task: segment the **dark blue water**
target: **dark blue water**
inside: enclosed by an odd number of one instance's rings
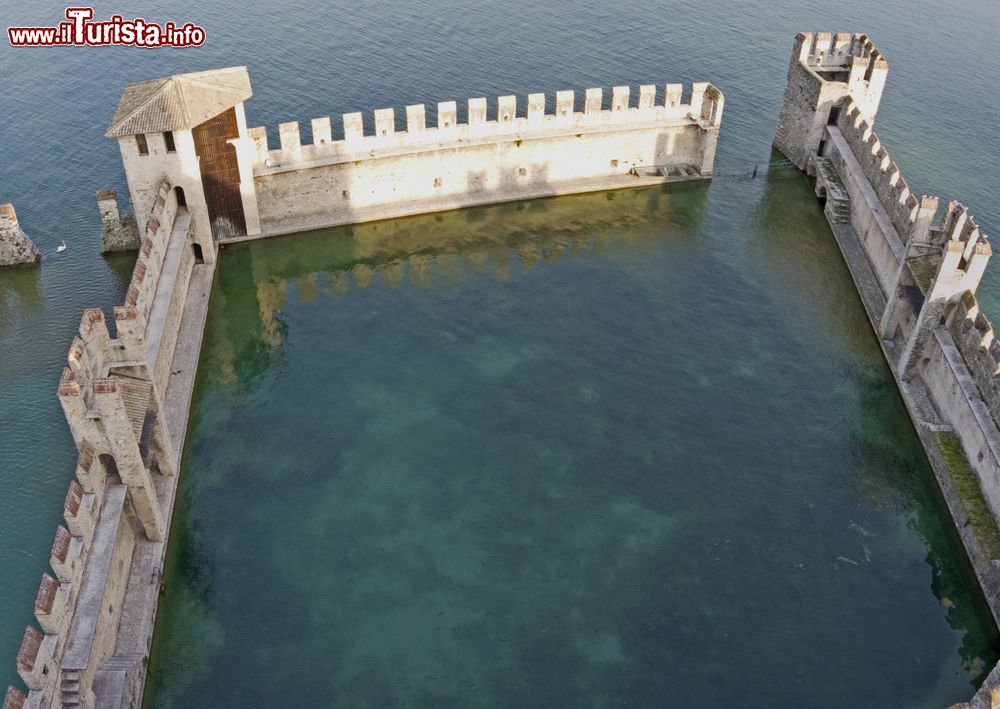
[[[682,229],[655,208],[637,225],[620,212],[606,225],[587,197],[558,207],[556,222],[532,224],[535,242],[577,218],[586,244],[580,261],[544,260],[526,275],[515,263],[510,280],[464,275],[461,293],[493,303],[532,301],[550,310],[524,332],[480,322],[475,333],[486,368],[517,379],[517,362],[576,353],[591,323],[558,297],[582,281],[593,284],[575,305],[636,313],[627,332],[597,328],[594,338],[623,336],[643,353],[628,377],[601,379],[616,395],[597,407],[602,418],[649,389],[633,420],[613,421],[618,442],[575,439],[571,449],[588,443],[574,466],[542,457],[538,469],[600,471],[596,456],[651,440],[649,421],[662,436],[633,468],[641,485],[671,457],[671,439],[716,451],[692,457],[699,471],[726,468],[719,460],[746,461],[748,472],[695,483],[671,506],[647,490],[656,507],[649,545],[633,551],[633,565],[654,569],[648,553],[679,569],[673,615],[641,621],[650,599],[629,595],[621,615],[592,637],[588,657],[633,657],[608,640],[612,626],[639,648],[671,648],[653,664],[633,665],[629,678],[661,676],[702,690],[726,672],[712,663],[738,653],[757,663],[737,674],[770,706],[815,686],[817,665],[841,688],[857,680],[853,697],[902,696],[934,706],[965,697],[994,641],[984,614],[973,609],[958,550],[944,532],[947,521],[927,484],[926,469],[838,258],[803,182],[792,178],[775,193],[771,184],[720,181],[685,206],[703,216]],[[5,520],[0,544],[0,656],[11,658],[5,679],[13,681],[12,661],[59,516],[75,455],[53,391],[81,309],[120,301],[130,260],[98,257],[95,190],[112,185],[125,194],[117,146],[101,137],[125,82],[177,72],[247,63],[256,94],[246,107],[251,125],[298,119],[419,102],[623,83],[710,80],[726,91],[727,109],[717,166],[736,169],[767,160],[792,37],[799,29],[867,30],[892,66],[877,129],[916,191],[964,199],[989,234],[1000,221],[1000,201],[989,188],[998,182],[1000,99],[985,90],[1000,67],[991,46],[998,10],[991,4],[877,6],[852,1],[833,7],[781,7],[774,3],[544,5],[514,2],[480,7],[449,4],[239,6],[234,4],[98,5],[94,11],[199,22],[209,30],[207,46],[194,50],[84,49],[14,50],[0,42],[5,89],[0,94],[0,201],[14,202],[24,227],[46,255],[41,269],[0,273],[0,519]],[[811,597],[789,575],[756,562],[747,547],[726,554],[727,575],[711,575],[709,546],[719,536],[689,519],[700,497],[728,499],[744,477],[759,496],[757,507],[725,513],[734,537],[760,538],[756,526],[792,510],[786,533],[825,570],[810,581]],[[371,347],[370,329],[354,332],[374,305],[351,290],[321,320],[301,299],[299,279],[355,266],[350,252],[316,264],[315,243],[301,241],[301,260],[283,286],[290,316],[317,323],[314,336],[350,333],[350,346]],[[306,360],[261,358],[254,343],[233,357],[233,381],[272,376],[276,365],[330,382],[370,378],[383,357],[422,352],[426,367],[409,373],[419,380],[456,364],[402,337],[329,373]],[[189,501],[178,538],[205,550],[219,545],[218,574],[249,572],[225,553],[254,530],[227,518],[226,505],[200,506],[191,474],[184,483]],[[289,633],[305,632],[307,613],[318,613],[320,633],[300,642],[315,654],[358,635],[363,617],[336,627],[324,617],[356,606],[323,606],[281,583],[270,564],[260,590],[234,596],[287,599]],[[421,330],[435,313],[455,324],[470,317],[456,293],[434,285],[402,303],[377,279],[365,293],[389,319]],[[541,384],[570,388],[549,362],[532,370],[526,392],[513,391],[514,403],[537,418],[511,418],[558,448],[548,424],[560,400]],[[728,445],[716,417],[732,410],[778,437],[800,418],[811,427],[793,440],[763,439],[783,456],[762,464],[746,441]],[[885,545],[845,588],[823,575],[854,568],[836,557],[864,560],[864,549],[831,542],[852,531],[851,490]],[[218,293],[256,291],[290,241],[252,247],[270,254],[242,284],[225,286],[246,254],[224,258]],[[658,390],[705,379],[704,409],[663,420]],[[194,653],[225,646],[235,629],[225,625],[186,628]],[[63,8],[6,6],[4,24],[48,24],[58,20]],[[403,442],[360,436],[335,440],[361,449],[384,447],[388,467],[405,459]],[[723,371],[744,366],[753,384],[744,409],[734,408]],[[193,574],[221,594],[231,577],[210,574],[195,558],[172,586],[184,588]],[[566,511],[600,511],[602,489],[590,480]],[[563,697],[617,697],[600,677],[627,675],[610,670]],[[176,678],[177,698],[202,685],[175,662],[160,674]],[[305,584],[317,560],[293,557],[285,575]],[[776,576],[775,619],[766,622],[763,580]],[[422,396],[390,378],[381,384],[411,406]],[[801,516],[824,485],[830,488],[824,515]],[[552,600],[530,596],[523,618],[534,623]],[[641,706],[664,688],[653,683],[626,697]],[[753,604],[741,602],[743,583],[733,572],[752,574]],[[502,221],[489,230],[510,256],[510,235]],[[231,492],[239,471],[223,465],[219,490]],[[565,649],[579,628],[566,626],[550,647]],[[205,428],[206,439],[225,440],[226,420]],[[682,695],[687,703],[712,705],[708,690]],[[694,324],[700,316],[720,324],[714,338]],[[983,298],[989,307],[1000,292],[991,273]],[[623,281],[637,283],[627,304],[613,286]],[[542,665],[548,677],[580,677],[582,673]],[[510,560],[483,579],[491,584],[515,568]],[[447,416],[472,421],[475,409],[445,409]],[[724,589],[729,579],[734,591],[712,599],[703,584]],[[663,383],[657,364],[680,357]],[[688,567],[663,555],[687,548]],[[496,667],[491,697],[508,682]],[[573,540],[556,539],[552,551],[563,556]],[[525,322],[524,312],[512,306],[508,325]],[[344,589],[331,582],[319,586],[327,598]],[[260,694],[288,686],[279,674]],[[203,380],[199,403],[212,394],[212,380]],[[738,640],[711,639],[730,626]],[[766,468],[782,483],[762,487]],[[273,346],[280,352],[298,342],[293,336]],[[656,264],[657,280],[635,274]],[[339,525],[364,512],[347,507]],[[592,599],[622,595],[596,587]],[[603,237],[620,258],[594,246]],[[223,651],[212,662],[241,664]],[[62,238],[71,246],[64,256],[53,253]],[[725,362],[702,372],[698,367],[722,356]],[[325,574],[340,561],[335,555],[322,562]],[[689,335],[666,347],[678,328]],[[643,519],[629,514],[625,531]],[[531,657],[559,655],[542,647]],[[879,694],[908,686],[906,695]],[[210,329],[210,343],[226,341]]]

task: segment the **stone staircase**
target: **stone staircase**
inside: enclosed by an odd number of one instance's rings
[[[99,698],[98,706],[113,706],[122,709],[132,709],[140,706],[142,698],[142,681],[145,675],[144,656],[136,654],[115,655],[105,660],[96,674],[94,685],[95,691]]]
[[[80,670],[64,669],[61,674],[60,683],[61,706],[65,708],[77,707],[81,706],[81,700],[80,691],[81,687]]]
[[[832,199],[828,199],[825,209],[832,223],[849,224],[851,220],[850,200]]]

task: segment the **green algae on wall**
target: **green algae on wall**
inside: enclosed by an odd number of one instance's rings
[[[1000,559],[1000,531],[985,499],[977,478],[968,461],[957,435],[952,432],[935,432],[935,438],[966,511],[969,521],[984,552],[991,559]]]

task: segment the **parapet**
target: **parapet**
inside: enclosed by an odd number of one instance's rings
[[[850,96],[844,100],[843,108],[837,122],[837,126],[860,164],[865,176],[873,188],[902,240],[907,241],[914,228],[921,205],[920,201],[912,192],[901,171],[875,133],[871,123],[865,119],[859,107]]]
[[[37,263],[40,259],[40,254],[38,250],[21,228],[13,204],[0,204],[0,266],[7,266],[31,264]]]
[[[122,318],[136,321],[126,328],[131,332],[135,330],[143,333],[152,306],[159,277],[166,254],[169,239],[177,212],[177,204],[176,195],[169,180],[163,180],[160,186],[152,209],[147,220],[139,255],[134,266],[129,286],[126,292],[124,306],[135,309],[135,312],[115,310],[116,323]],[[136,355],[142,352],[138,349]],[[128,347],[130,343],[123,343]]]
[[[802,169],[806,169],[810,158],[818,152],[826,125],[835,119],[835,113],[850,97],[868,122],[873,122],[877,113],[888,72],[888,63],[865,34],[802,32],[795,39],[774,143],[775,147]]]
[[[845,83],[862,80],[869,81],[875,79],[884,82],[888,69],[888,64],[866,34],[857,33],[801,32],[795,38],[795,49],[793,56],[800,62],[809,67],[827,81],[841,81]]]
[[[1000,422],[1000,343],[997,339],[994,327],[979,305],[972,291],[965,291],[957,304],[949,322],[951,334],[995,421]]]
[[[436,126],[427,126],[427,109],[422,103],[405,107],[405,130],[397,130],[396,110],[391,108],[377,109],[373,114],[374,132],[366,135],[363,114],[354,113],[343,114],[339,139],[334,136],[330,117],[312,119],[313,144],[302,144],[297,120],[279,124],[280,149],[270,150],[265,127],[250,128],[249,133],[256,149],[255,171],[295,168],[302,164],[333,157],[368,156],[372,150],[415,151],[478,142],[525,141],[558,135],[643,127],[651,124],[676,122],[696,124],[707,131],[717,131],[721,124],[724,99],[722,92],[708,82],[696,82],[689,87],[687,104],[681,101],[683,85],[665,84],[661,102],[656,102],[657,87],[652,84],[644,85],[634,94],[628,86],[613,87],[607,109],[604,89],[591,87],[584,92],[583,111],[576,111],[576,93],[570,90],[556,92],[553,113],[546,113],[545,93],[530,94],[524,103],[524,112],[519,116],[518,98],[511,95],[496,97],[491,114],[489,101],[481,96],[466,100],[466,122],[459,122],[457,101],[447,101],[436,104]]]
[[[23,709],[26,702],[26,697],[21,691],[13,687],[8,687],[2,707],[2,709]]]

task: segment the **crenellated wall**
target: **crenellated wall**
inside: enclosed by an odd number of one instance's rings
[[[957,346],[989,408],[995,422],[1000,426],[1000,341],[997,341],[992,323],[981,310],[978,302],[973,294],[967,291],[956,305],[955,310],[949,322],[949,329]]]
[[[851,97],[866,119],[873,120],[878,108],[888,72],[888,65],[866,34],[822,33],[800,33],[796,36],[787,77],[786,88],[773,145],[801,169],[807,169],[810,156],[815,154],[823,140],[825,127],[846,97]]]
[[[797,37],[775,145],[816,178],[816,194],[826,202],[824,210],[847,262],[928,457],[994,618],[1000,623],[1000,415],[1000,347],[989,319],[983,314],[975,296],[993,249],[964,205],[952,200],[940,214],[938,197],[915,195],[873,129],[874,111],[888,65],[863,35],[816,36],[801,34]],[[989,693],[1000,688],[1000,673],[994,671],[970,706],[986,707]],[[856,77],[864,66],[864,84]]]
[[[64,524],[57,528],[49,560],[51,572],[43,574],[34,605],[37,624],[26,629],[16,667],[30,693],[26,698],[17,690],[9,691],[3,709],[25,702],[32,707],[96,706],[95,689],[112,669],[133,660],[117,658],[120,623],[124,623],[131,595],[147,593],[148,574],[140,569],[141,589],[130,586],[135,564],[148,564],[150,545],[162,551],[172,503],[157,491],[172,489],[159,481],[177,471],[178,455],[167,425],[164,403],[174,354],[196,258],[189,212],[179,204],[173,184],[163,179],[144,219],[143,240],[123,304],[115,309],[115,336],[110,332],[101,309],[86,309],[67,355],[67,361],[57,390],[78,452],[77,465],[64,502]],[[131,696],[142,696],[127,687],[122,690]]]
[[[837,121],[837,126],[861,167],[863,173],[889,217],[901,240],[907,241],[915,223],[920,202],[910,189],[900,170],[874,132],[871,122],[866,120],[860,107],[850,96],[843,101],[843,109]]]
[[[297,121],[279,125],[280,147],[271,150],[264,127],[251,128],[255,195],[263,235],[511,200],[600,189],[632,186],[655,180],[710,176],[725,98],[717,88],[704,82],[691,85],[687,102],[682,102],[683,85],[667,84],[658,102],[656,85],[642,85],[635,93],[627,86],[614,87],[608,99],[600,88],[585,91],[580,112],[574,91],[556,92],[553,112],[547,114],[545,94],[531,94],[520,106],[516,95],[496,98],[491,119],[485,97],[466,101],[466,122],[458,122],[458,106],[454,100],[437,104],[436,125],[427,125],[425,105],[412,105],[405,108],[405,130],[399,130],[395,109],[380,109],[373,113],[374,133],[365,133],[362,113],[345,114],[336,131],[328,116],[312,120],[313,144],[302,144]]]

